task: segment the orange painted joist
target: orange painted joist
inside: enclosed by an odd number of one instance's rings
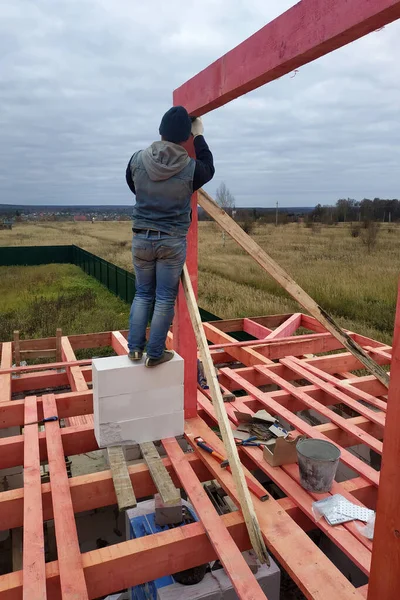
[[[227,530],[206,493],[187,460],[176,439],[164,439],[163,445],[178,477],[189,498],[226,573],[230,579],[238,597],[244,600],[265,600],[265,595],[246,562],[242,554]]]
[[[24,457],[24,485],[23,492],[24,496],[23,535],[23,600],[46,600],[45,550],[44,539],[41,480],[38,433],[37,414],[36,397],[32,396],[25,399]]]
[[[314,438],[330,440],[321,432],[317,430],[299,417],[283,407],[271,398],[270,394],[261,392],[258,388],[249,383],[234,371],[227,369],[222,370],[230,378],[234,380],[244,389],[260,401],[266,409],[288,421],[292,426],[300,432]],[[363,462],[358,458],[341,447],[341,460],[348,466],[376,486],[379,486],[379,473]]]
[[[69,456],[97,450],[98,446],[94,436],[93,423],[84,421],[84,423],[63,428],[61,432],[65,454]],[[0,469],[9,468],[23,464],[24,439],[22,435],[0,438]],[[330,423],[315,426],[316,431],[321,431],[327,437],[344,447],[353,445],[354,439],[350,434],[340,429],[337,425]],[[351,417],[346,421],[376,437],[381,434],[381,428],[364,417]],[[231,419],[236,423],[234,411],[251,412],[249,404],[240,399],[240,401],[226,403],[226,409]],[[45,439],[45,432],[39,432],[39,438],[40,460],[46,460],[47,454]],[[206,408],[201,403],[202,394],[200,394],[200,409]],[[208,391],[204,391],[206,396]]]
[[[74,477],[69,480],[70,490],[74,513],[82,512],[116,504],[116,497],[110,470]],[[22,488],[0,493],[0,530],[16,528],[23,525],[23,506],[24,492]],[[157,491],[146,464],[140,464],[128,466],[130,478],[138,499],[153,495]],[[307,519],[294,503],[285,498],[277,501],[303,529],[310,530],[316,526]],[[208,481],[213,477],[197,455],[188,453],[185,457],[200,482]],[[41,490],[43,506],[43,520],[49,520],[54,518],[51,497],[50,483],[41,484]],[[179,487],[179,480],[168,457],[163,459],[163,461],[175,485]],[[362,482],[352,488],[355,494],[358,489],[366,496],[367,491]],[[250,467],[255,468],[254,464],[249,460]]]
[[[356,379],[351,382],[347,380],[341,380],[336,377],[321,370],[307,362],[302,361],[301,366],[324,381],[331,383],[334,386],[346,392],[346,394],[357,400],[362,400],[379,409],[384,412],[386,412],[387,406],[387,402],[378,399],[373,395],[362,390],[362,389],[353,387],[354,383],[356,383]],[[297,362],[296,358],[294,362]]]
[[[366,444],[377,453],[382,454],[382,442],[378,440],[366,432],[354,425],[349,423],[347,419],[341,416],[312,398],[299,387],[297,387],[268,370],[268,367],[261,366],[255,368],[268,375],[272,382],[289,392],[306,406],[327,418],[349,434],[353,436],[356,443]],[[342,399],[340,401],[346,404],[353,403],[357,403],[348,398],[341,392],[332,388],[333,392],[329,392],[333,397],[336,393],[340,398],[345,398],[346,402]],[[302,369],[296,363],[283,359],[283,364],[301,373]],[[312,379],[319,380],[310,374],[308,376]]]
[[[354,600],[358,597],[354,588],[340,572],[308,537],[280,508],[278,503],[271,497],[264,504],[253,495],[252,499],[267,547],[274,555],[307,597],[316,600],[343,600],[350,599]],[[221,441],[201,419],[197,418],[186,422],[185,429],[185,434],[194,449],[198,448],[193,438],[200,435],[222,454],[224,454],[224,447]],[[198,453],[200,457],[221,485],[234,501],[238,501],[236,491],[231,474],[220,467],[219,463],[209,454],[205,452]],[[252,477],[250,473],[246,471],[247,476]]]
[[[88,594],[82,564],[82,557],[80,551],[69,484],[66,468],[59,421],[45,422],[46,439],[51,486],[51,493],[53,508],[60,579],[61,593],[63,600],[88,600]],[[43,396],[43,407],[44,419],[57,416],[57,408],[54,395]]]
[[[215,560],[217,556],[200,522],[171,529],[152,535],[124,542],[82,554],[82,563],[88,590],[88,598],[92,600],[125,588],[141,584],[163,576]],[[234,512],[220,517],[230,534],[241,551],[249,550],[250,546],[247,531],[240,513]],[[22,570],[6,575],[0,576],[0,600],[22,600]],[[60,560],[46,564],[46,576],[48,596],[52,600],[61,600],[60,587]]]
[[[278,486],[300,509],[310,520],[314,520],[312,509],[312,504],[315,500],[330,496],[328,494],[311,494],[302,488],[299,481],[298,466],[290,465],[282,467],[271,467],[263,458],[262,450],[258,448],[242,446],[241,454],[251,458],[255,465],[270,477]],[[353,522],[344,524],[344,527],[337,528],[329,526],[324,518],[316,524],[365,574],[369,574],[371,558],[371,544],[358,530]],[[340,484],[334,483],[332,493],[341,493],[361,506],[361,501],[352,498],[349,492],[341,488]],[[215,421],[217,420],[211,402],[209,410]]]
[[[299,376],[308,381],[326,393],[328,397],[332,399],[332,403],[341,403],[346,405],[354,411],[367,418],[372,422],[382,427],[382,438],[386,415],[381,410],[375,411],[358,402],[343,391],[348,389],[344,386],[337,386],[342,388],[336,390],[336,386],[318,376],[316,373],[317,369],[313,372],[314,367],[310,366],[303,366],[303,362],[293,356],[279,361]],[[362,396],[371,397],[363,392],[353,390],[351,395],[356,397],[357,393],[360,400]],[[381,402],[382,405],[386,407],[386,403]],[[334,378],[337,381],[341,381]]]
[[[93,414],[93,394],[91,390],[85,390],[81,392],[68,392],[55,395],[58,413],[60,418],[64,418],[72,416],[76,416],[86,414]],[[0,404],[0,427],[5,428],[19,425],[22,426],[24,422],[24,400],[15,400],[11,402]],[[38,416],[39,420],[43,418],[42,397],[37,397]]]

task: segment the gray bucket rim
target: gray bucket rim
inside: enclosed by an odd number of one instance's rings
[[[303,458],[316,461],[323,462],[335,462],[340,459],[341,455],[340,449],[334,444],[328,441],[319,439],[309,438],[307,439],[303,439],[298,442],[296,446],[297,451]],[[308,455],[301,451],[301,446],[311,446],[311,444],[321,447],[322,446],[330,450],[335,454],[335,456],[327,457],[322,457],[309,454]]]

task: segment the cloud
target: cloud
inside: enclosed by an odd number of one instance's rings
[[[284,1],[240,0],[236,2],[205,0],[201,3],[179,1],[136,3],[126,0],[18,0],[3,0],[0,8],[0,203],[41,204],[133,204],[134,199],[124,181],[125,166],[131,154],[157,137],[159,120],[172,101],[172,90],[296,2]],[[400,66],[400,23],[395,23],[301,69],[228,104],[205,117],[206,135],[215,156],[216,176],[208,189],[213,194],[220,182],[225,181],[241,206],[272,206],[277,202],[288,206],[335,202],[338,197],[398,197]]]

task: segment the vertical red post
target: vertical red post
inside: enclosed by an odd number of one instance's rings
[[[174,348],[183,358],[185,363],[184,380],[184,398],[185,418],[192,418],[197,416],[197,345],[181,283],[176,304],[175,318],[173,326],[173,334]],[[186,262],[194,291],[197,299],[198,287],[198,226],[197,193],[192,195],[192,221],[187,238],[187,257]],[[195,157],[193,141],[191,138],[185,146],[190,156]],[[180,104],[174,93],[174,105]]]
[[[400,283],[399,285],[392,354],[390,381],[385,431],[384,436],[382,460],[375,529],[373,544],[371,572],[368,590],[368,600],[391,600],[398,597],[400,586],[400,473],[399,467],[400,463]]]

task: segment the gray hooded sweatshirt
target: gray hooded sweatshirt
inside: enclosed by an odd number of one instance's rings
[[[146,230],[151,229],[178,236],[186,236],[191,220],[191,196],[193,192],[193,179],[196,162],[188,156],[187,151],[181,146],[170,142],[156,141],[148,148],[134,154],[130,162],[130,170],[136,192],[136,203],[133,210],[133,225],[134,229]]]

